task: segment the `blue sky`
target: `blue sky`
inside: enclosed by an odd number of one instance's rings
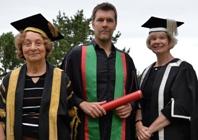
[[[148,29],[140,27],[150,16],[155,16],[165,18],[175,19],[179,21],[184,21],[184,25],[180,26],[178,29],[179,34],[177,38],[178,39],[178,43],[171,51],[174,57],[180,58],[191,63],[198,74],[198,54],[198,30],[197,28],[198,16],[196,15],[198,12],[197,4],[198,6],[198,1],[192,0],[168,0],[164,1],[154,0],[140,0],[136,1],[128,0],[105,0],[113,4],[114,4],[117,9],[118,13],[118,25],[116,31],[121,31],[121,36],[117,42],[116,47],[123,49],[123,47],[130,48],[130,54],[133,59],[137,69],[141,73],[143,69],[156,60],[155,55],[148,49],[147,49],[145,41],[148,34]],[[0,34],[9,32],[18,33],[10,24],[11,22],[34,14],[41,13],[50,21],[52,21],[52,19],[56,19],[59,11],[66,13],[67,16],[72,16],[79,10],[83,10],[86,17],[90,17],[93,7],[104,1],[99,0],[81,0],[83,1],[75,0],[56,0],[58,1],[50,0],[19,0],[17,1],[7,0],[1,2],[0,7]]]

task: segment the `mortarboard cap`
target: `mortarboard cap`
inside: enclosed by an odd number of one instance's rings
[[[37,14],[32,16],[16,21],[12,22],[11,25],[17,29],[19,31],[28,31],[28,30],[40,33],[51,40],[52,41],[58,40],[59,39],[63,39],[63,37],[58,31],[54,25],[53,25],[40,14]]]
[[[177,27],[178,27],[184,23],[184,22],[177,21],[170,19],[164,19],[156,17],[152,17],[154,16],[150,17],[150,19],[144,23],[141,27],[150,28],[150,29],[149,33],[159,31],[164,31],[170,34],[171,35],[176,36],[178,34],[177,31]]]

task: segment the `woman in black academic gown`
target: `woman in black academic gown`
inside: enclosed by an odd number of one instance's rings
[[[158,17],[152,17],[141,27],[151,28],[146,42],[148,48],[156,55],[157,61],[153,63],[144,70],[142,74],[140,83],[140,87],[145,97],[139,101],[139,107],[137,111],[136,118],[136,122],[137,136],[139,140],[187,140],[194,139],[195,129],[189,129],[194,128],[191,124],[192,109],[193,111],[196,100],[195,100],[197,92],[197,77],[192,65],[187,62],[174,57],[170,51],[176,44],[178,40],[174,37],[177,35],[177,27],[183,24],[183,22],[178,22],[174,20],[157,18]]]
[[[46,59],[50,54],[53,49],[52,41],[64,38],[63,37],[52,24],[45,19],[41,14],[37,14],[11,23],[17,30],[22,31],[15,37],[15,45],[18,57],[25,60],[25,64],[21,67],[17,68],[5,76],[0,87],[0,139],[15,140],[70,140],[69,125],[70,120],[68,116],[69,114],[69,109],[72,108],[72,96],[71,83],[67,75],[61,69],[57,68],[46,61]]]

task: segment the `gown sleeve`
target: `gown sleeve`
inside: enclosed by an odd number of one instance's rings
[[[198,138],[198,81],[195,87],[196,87],[195,91],[196,89],[196,93],[193,98],[193,106],[191,116],[191,129],[190,127],[191,133],[191,140],[197,140]]]
[[[64,61],[65,66],[63,68],[65,72],[66,72],[70,79],[72,83],[75,87],[79,87],[77,88],[73,88],[74,93],[76,93],[72,96],[74,96],[74,100],[75,106],[77,106],[78,107],[81,102],[84,101],[83,98],[82,84],[81,73],[81,47],[74,47],[66,56]]]
[[[70,78],[66,79],[69,81],[67,85],[66,88],[68,96],[67,95],[68,109],[68,116],[69,122],[68,126],[70,134],[70,138],[74,140],[76,140],[77,130],[78,126],[80,122],[80,120],[77,112],[77,108],[78,107],[74,106],[74,100],[73,100],[74,98],[73,97],[74,93],[72,89],[72,85],[70,80],[68,79]]]
[[[5,132],[6,127],[5,129],[6,123],[6,91],[7,91],[6,87],[7,87],[5,83],[7,82],[5,82],[7,78],[4,78],[1,84],[0,89],[0,124],[4,130]]]
[[[186,62],[182,62],[182,63],[179,68],[178,72],[176,75],[174,80],[173,81],[172,86],[169,92],[170,92],[171,100],[165,107],[166,108],[162,109],[162,113],[171,121],[178,118],[184,119],[188,119],[190,120],[193,106],[193,102],[195,102],[195,98],[197,90],[197,77],[192,65]]]

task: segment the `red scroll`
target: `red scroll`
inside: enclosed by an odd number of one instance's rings
[[[104,111],[108,111],[111,110],[120,106],[131,102],[139,99],[143,97],[143,95],[141,91],[142,90],[137,90],[139,91],[136,91],[121,97],[116,99],[100,105],[106,110]]]

